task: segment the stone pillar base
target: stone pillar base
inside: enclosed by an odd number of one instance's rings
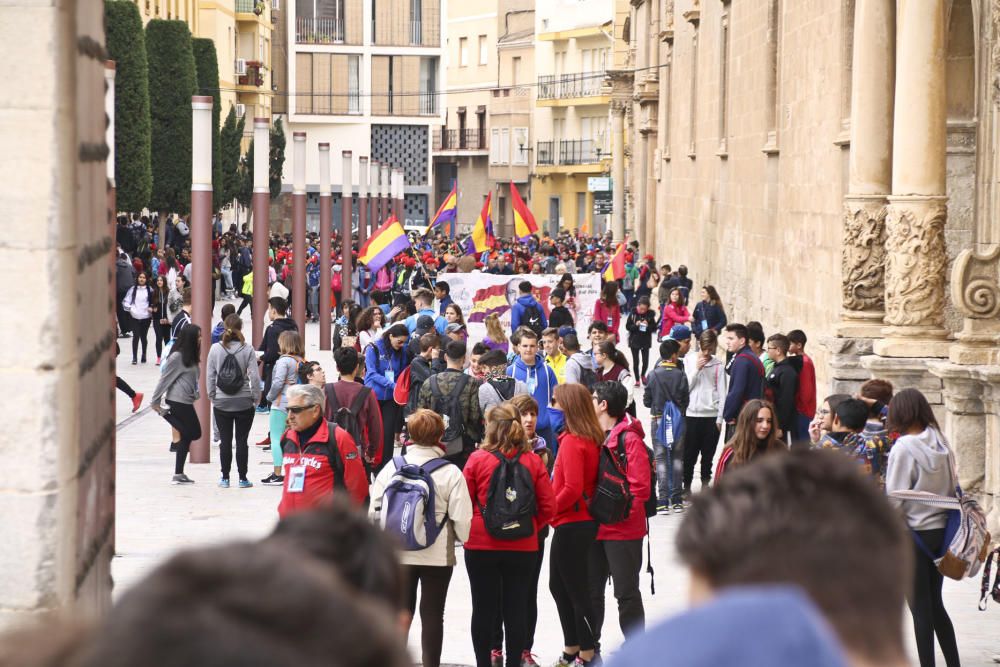
[[[872,354],[872,346],[873,342],[871,338],[838,336],[823,338],[819,340],[820,345],[830,351],[831,355],[830,370],[831,368],[830,393],[842,393],[855,394],[859,389],[861,384],[872,377],[870,372],[861,365],[861,357]]]
[[[860,365],[868,371],[871,377],[886,379],[892,383],[896,392],[905,388],[916,388],[923,393],[932,407],[939,423],[944,423],[943,380],[929,372],[929,364],[934,362],[928,359],[908,358],[893,358],[879,355],[877,351],[879,340],[874,344],[876,355],[865,356],[860,359]]]
[[[884,326],[883,322],[884,312],[880,311],[853,311],[848,314],[845,314],[835,327],[835,336],[842,338],[861,338],[872,339],[881,338]]]
[[[993,320],[986,320],[965,318],[963,331],[956,335],[957,343],[951,346],[949,358],[952,363],[967,365],[1000,365],[1000,323]]]
[[[938,327],[900,326],[890,326],[882,329],[883,338],[874,342],[874,353],[882,357],[903,358],[947,358],[949,354],[948,330]]]

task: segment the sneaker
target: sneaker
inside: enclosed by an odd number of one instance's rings
[[[674,503],[673,504],[673,510],[676,514],[677,513],[683,512],[685,508],[683,502],[679,501]]]
[[[141,405],[141,403],[144,397],[144,393],[138,392],[132,397],[132,402],[133,408],[132,412],[134,413],[138,411]]]
[[[241,488],[252,488],[253,486],[252,482],[246,479],[240,479],[238,483],[238,487]]]
[[[194,484],[194,480],[192,480],[184,474],[175,474],[172,478],[171,484],[175,485]]]
[[[161,364],[161,357],[158,356],[156,359],[156,363],[155,364],[156,366],[160,366]]]
[[[271,441],[270,439],[270,435],[267,435],[264,439],[256,443],[256,446],[263,447],[261,446],[269,445]]]
[[[219,488],[230,488],[230,480],[227,478],[221,478],[218,484]]]
[[[170,453],[175,453],[177,450],[177,443],[175,442],[171,442],[169,449]]]
[[[634,384],[635,389],[636,388],[639,388],[641,384],[642,383],[638,380],[636,380]]]
[[[132,362],[130,363],[133,365],[137,365],[138,363],[137,359],[133,358]]]
[[[264,485],[268,485],[272,486],[277,485],[283,485],[284,479],[283,475],[277,475],[272,473],[272,474],[265,478],[260,481]]]
[[[588,661],[583,660],[581,657],[577,656],[574,662],[575,667],[599,667],[603,664],[603,660],[599,654],[595,653],[592,659]]]
[[[140,359],[140,363],[142,364],[146,364],[147,362],[147,358],[144,356],[143,355]]]
[[[504,661],[503,654],[502,650],[491,650],[490,659],[491,667],[504,667]]]
[[[255,409],[256,414],[269,414],[271,408],[263,406],[259,406]]]
[[[563,652],[557,662],[553,667],[566,667],[570,665],[574,665],[577,659],[577,654],[569,655]]]
[[[670,514],[670,506],[664,503],[657,504],[657,514]]]
[[[534,655],[528,650],[523,650],[520,663],[520,667],[539,667]]]
[[[267,452],[271,451],[271,446],[269,445],[267,445],[262,448],[262,451]]]

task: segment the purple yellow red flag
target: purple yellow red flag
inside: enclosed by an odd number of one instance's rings
[[[625,264],[624,243],[620,243],[617,247],[611,259],[605,268],[602,273],[602,278],[605,282],[624,279],[626,276]]]
[[[510,185],[514,222],[515,237],[519,240],[524,241],[533,234],[537,233],[538,227],[533,215],[525,204],[513,182]]]
[[[430,233],[431,229],[437,226],[447,223],[453,223],[457,216],[457,183],[444,201],[436,213],[432,221],[423,235],[425,236]]]
[[[358,261],[364,264],[373,272],[377,271],[392,260],[399,253],[411,248],[411,243],[402,226],[393,214],[387,221],[375,231],[361,248],[359,252]]]
[[[480,214],[475,223],[473,228],[472,233],[467,242],[466,254],[475,254],[483,252],[493,247],[495,240],[493,229],[491,214],[491,198],[492,192],[488,192],[487,196]]]
[[[500,317],[511,308],[506,295],[507,287],[506,283],[476,290],[473,300],[473,306],[467,318],[468,322],[483,322],[488,315],[495,313]]]

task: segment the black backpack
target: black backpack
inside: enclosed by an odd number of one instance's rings
[[[439,375],[433,375],[428,380],[433,399],[433,410],[442,416],[445,422],[445,430],[441,440],[445,447],[446,455],[450,456],[462,452],[464,448],[464,439],[465,429],[463,411],[460,402],[461,395],[469,379],[468,375],[461,373],[456,385],[447,396],[440,390]]]
[[[219,390],[228,395],[237,395],[247,384],[246,369],[240,367],[239,361],[236,355],[246,346],[242,345],[234,352],[229,352],[229,350],[223,347],[226,356],[219,369],[216,380],[216,385]]]
[[[541,336],[543,330],[541,313],[537,307],[531,305],[529,306],[525,306],[524,309],[520,324],[527,327],[533,331],[538,335]]]
[[[352,401],[349,407],[340,406],[334,387],[328,385],[328,389],[325,393],[329,420],[341,427],[352,437],[360,457],[364,460],[366,448],[370,443],[365,442],[364,434],[359,417],[360,413],[372,390],[363,386]]]
[[[617,443],[614,448],[608,447],[606,442],[600,449],[597,485],[592,498],[588,499],[588,508],[591,515],[598,523],[609,525],[619,523],[627,518],[631,510],[634,499],[627,476],[627,457],[624,442],[625,434],[622,430],[617,436]]]
[[[582,364],[577,360],[572,360],[580,369],[579,382],[590,391],[597,382],[597,376],[594,370]]]
[[[536,501],[534,485],[529,469],[519,463],[520,453],[509,459],[496,450],[489,452],[499,461],[491,476],[485,506],[477,502],[487,531],[494,538],[506,540],[520,539],[531,536],[534,532],[534,517],[536,513]]]
[[[649,497],[645,503],[645,515],[647,519],[657,515],[658,500],[657,495],[657,478],[654,454],[653,450],[648,447],[644,447],[648,457],[651,470],[651,475],[650,492]]]

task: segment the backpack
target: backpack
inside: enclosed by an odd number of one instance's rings
[[[516,380],[512,381],[503,381],[506,379],[513,380],[513,378],[499,378],[487,380],[487,383],[496,393],[501,402],[509,401],[514,395],[516,388]],[[500,385],[510,387],[507,392],[502,391],[498,384]]]
[[[644,508],[647,519],[657,515],[658,500],[657,495],[657,481],[655,459],[653,450],[648,447],[644,447],[648,457],[651,470],[651,481],[649,498],[645,501]],[[647,523],[647,534],[648,532],[648,521]]]
[[[520,453],[509,459],[495,450],[489,453],[499,461],[491,476],[485,506],[477,502],[487,531],[494,539],[511,540],[529,537],[534,533],[534,517],[536,513],[536,501],[534,485],[529,470],[518,462],[521,457]]]
[[[673,449],[675,444],[679,441],[683,432],[685,423],[685,417],[683,413],[679,408],[672,400],[668,399],[664,404],[659,427],[657,431],[657,437],[660,443],[666,445],[668,449]]]
[[[595,371],[591,368],[583,365],[577,360],[570,359],[570,361],[575,361],[576,364],[580,369],[579,383],[585,386],[590,391],[597,382],[597,376]]]
[[[361,412],[372,390],[363,386],[352,401],[349,407],[340,406],[334,387],[328,385],[329,389],[326,393],[327,410],[328,420],[334,422],[348,433],[352,438],[357,448],[359,455],[363,460],[368,443],[368,439],[359,418]]]
[[[991,537],[986,525],[986,516],[979,504],[972,497],[965,496],[958,482],[958,475],[953,453],[949,445],[945,441],[956,492],[956,497],[942,496],[923,491],[908,490],[890,492],[891,496],[899,499],[913,501],[948,510],[943,543],[943,553],[934,555],[920,537],[911,528],[911,533],[919,549],[933,561],[942,575],[958,580],[975,576],[986,559],[990,544]]]
[[[521,318],[520,324],[527,327],[540,336],[543,330],[541,313],[537,307],[533,305],[524,306],[523,314]]]
[[[239,393],[246,385],[247,380],[246,373],[246,369],[240,367],[237,354],[243,350],[246,345],[241,345],[235,352],[231,352],[224,346],[222,348],[226,356],[219,369],[216,380],[216,386],[224,393],[231,396]]]
[[[597,484],[592,498],[587,499],[588,509],[593,519],[601,524],[609,525],[619,523],[628,517],[634,499],[627,476],[627,459],[624,441],[625,434],[622,430],[617,436],[617,443],[614,448],[608,447],[606,442],[600,448]]]
[[[469,379],[468,375],[461,373],[456,385],[447,396],[442,393],[439,382],[439,375],[433,375],[428,379],[433,399],[433,410],[443,416],[445,423],[445,430],[441,440],[445,447],[446,455],[451,455],[459,453],[464,449],[464,440],[465,428],[462,408],[460,402],[461,395]]]
[[[282,496],[278,509],[279,517],[283,517],[296,512],[315,507],[325,501],[333,490],[346,491],[345,467],[336,443],[336,424],[328,424],[330,432],[329,442],[309,444],[305,450],[297,446],[290,439],[282,438],[283,464],[286,472]],[[301,491],[296,492],[289,490],[297,486]]]
[[[407,406],[412,392],[411,387],[412,383],[411,378],[411,367],[408,365],[396,380],[393,392],[393,399],[396,404],[400,406]]]
[[[410,552],[428,548],[435,542],[448,519],[447,514],[439,525],[436,521],[435,489],[431,473],[451,463],[441,458],[433,459],[422,465],[410,464],[401,456],[394,456],[393,461],[396,470],[386,487],[380,511],[382,528],[397,538],[402,549]]]

